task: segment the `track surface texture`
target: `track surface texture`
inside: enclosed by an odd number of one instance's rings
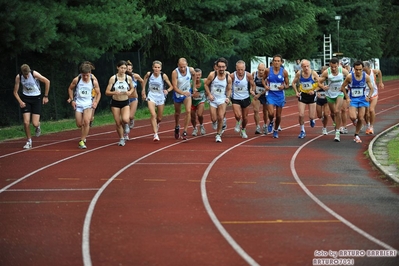
[[[289,97],[284,108],[279,138],[275,139],[270,135],[256,135],[251,107],[247,131],[249,138],[244,140],[234,130],[235,120],[230,106],[227,112],[228,126],[221,143],[215,143],[215,136],[207,110],[205,117],[206,136],[191,137],[191,126],[188,140],[175,140],[173,116],[165,117],[160,126],[160,142],[153,142],[149,120],[137,121],[130,134],[131,140],[123,147],[117,146],[118,138],[113,126],[91,128],[86,150],[78,149],[79,130],[44,135],[33,139],[33,149],[23,151],[24,139],[0,142],[0,265],[325,265],[327,259],[347,259],[344,265],[399,265],[399,256],[388,257],[399,249],[399,187],[383,177],[372,165],[365,152],[373,136],[361,133],[362,144],[353,143],[354,128],[348,118],[349,135],[341,135],[341,142],[335,142],[330,119],[328,136],[321,135],[321,122],[317,119],[315,128],[311,128],[306,117],[306,138],[299,139],[298,111],[296,97]],[[376,134],[398,122],[399,106],[398,81],[385,82],[385,90],[380,90],[375,129]],[[374,257],[376,251],[385,251],[382,257]]]

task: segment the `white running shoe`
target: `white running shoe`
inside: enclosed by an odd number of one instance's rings
[[[242,129],[240,133],[241,137],[247,139],[245,138],[249,138],[248,137],[246,133],[246,129]]]
[[[125,139],[121,138],[123,139],[120,139],[119,143],[118,141],[118,146],[125,146]]]
[[[236,122],[236,124],[234,130],[234,131],[238,133],[239,131],[240,133],[240,129],[241,121],[240,121]]]
[[[32,147],[32,142],[28,141],[27,141],[25,145],[22,147],[25,149],[31,149]]]
[[[215,131],[217,128],[217,121],[213,122],[212,121],[212,126]]]
[[[326,128],[322,128],[322,133],[323,135],[327,135],[328,133]]]
[[[130,133],[130,129],[129,124],[125,124],[124,127],[124,134],[129,134]]]
[[[35,130],[35,136],[38,137],[41,135],[41,131],[40,124]]]
[[[259,125],[257,125],[256,128],[255,134],[261,134],[261,129]]]
[[[218,133],[215,138],[217,140],[215,141],[221,143],[222,141],[221,137]]]
[[[202,125],[200,125],[200,129],[201,135],[205,135],[206,133],[205,127]]]
[[[334,141],[339,142],[340,142],[340,132],[338,131],[336,131]]]
[[[124,138],[127,142],[129,140],[129,136],[126,132],[124,135]]]
[[[134,126],[134,119],[132,119],[131,121],[130,119],[130,123],[129,126],[131,130]]]
[[[264,125],[263,126],[263,134],[266,135],[268,134],[268,129],[266,124]]]
[[[197,136],[198,131],[196,127],[193,129],[192,136]]]
[[[160,140],[158,134],[157,133],[155,134],[154,135],[153,141],[159,141]]]

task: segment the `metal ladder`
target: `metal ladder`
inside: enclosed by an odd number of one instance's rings
[[[328,65],[329,62],[332,57],[332,47],[331,38],[331,34],[329,35],[324,35],[323,49],[324,61],[324,66]]]

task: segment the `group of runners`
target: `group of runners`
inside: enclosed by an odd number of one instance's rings
[[[174,133],[175,139],[188,139],[188,129],[191,123],[193,128],[192,135],[206,135],[203,118],[205,101],[209,102],[210,117],[215,134],[215,142],[222,142],[222,136],[226,128],[226,108],[231,103],[236,123],[234,129],[243,138],[248,138],[247,129],[249,109],[253,106],[255,126],[255,134],[272,134],[273,138],[279,138],[282,111],[286,102],[284,90],[290,87],[287,70],[283,67],[283,59],[281,55],[275,55],[268,69],[262,62],[258,66],[257,71],[250,73],[246,71],[246,63],[242,60],[236,61],[235,72],[227,73],[228,61],[224,58],[219,58],[214,63],[214,70],[210,72],[206,78],[202,78],[202,69],[189,67],[186,58],[180,58],[169,79],[168,75],[162,72],[162,62],[153,61],[152,69],[141,78],[139,74],[133,72],[133,64],[129,61],[119,61],[116,67],[117,73],[109,78],[105,94],[111,97],[110,105],[119,139],[118,146],[124,146],[129,137],[130,129],[134,128],[134,118],[138,102],[137,84],[141,84],[141,97],[147,104],[151,115],[150,119],[154,141],[160,141],[158,133],[167,95],[173,91],[175,129]],[[340,134],[346,134],[346,109],[349,108],[349,117],[356,127],[354,141],[361,144],[359,133],[363,125],[367,125],[366,134],[374,134],[375,108],[378,97],[378,88],[384,88],[381,71],[372,69],[369,62],[356,61],[351,68],[348,58],[344,58],[340,61],[333,57],[320,75],[311,69],[309,60],[298,60],[292,85],[298,99],[298,119],[300,127],[299,138],[306,138],[305,121],[305,110],[308,105],[310,126],[315,127],[316,116],[323,122],[322,134],[327,135],[328,116],[332,119],[335,130],[335,141],[340,142]],[[36,71],[32,71],[28,65],[24,64],[15,79],[14,94],[22,110],[27,141],[23,148],[28,149],[32,147],[32,140],[30,130],[30,122],[31,116],[36,136],[40,136],[40,105],[48,103],[48,95],[50,87],[50,81]],[[68,100],[75,112],[76,126],[82,129],[78,147],[82,149],[87,148],[86,140],[94,115],[94,111],[102,96],[97,79],[92,72],[94,66],[89,62],[84,62],[80,67],[80,74],[73,79],[68,89]],[[185,111],[182,133],[180,126],[180,119],[183,104]],[[45,91],[42,99],[39,81],[45,83]],[[264,127],[260,126],[260,111],[262,105]],[[18,93],[21,83],[22,93]]]

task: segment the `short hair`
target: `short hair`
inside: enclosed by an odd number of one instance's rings
[[[153,61],[152,66],[154,66],[155,64],[159,64],[162,68],[162,62],[158,60],[154,60],[156,61]]]
[[[353,67],[361,65],[363,68],[364,66],[364,65],[362,61],[358,60],[354,62]]]
[[[228,66],[228,62],[227,59],[223,58],[225,57],[221,57],[219,58],[215,61],[215,65],[218,65],[219,62],[225,63],[226,67]]]
[[[236,62],[236,66],[238,64],[244,64],[245,67],[245,61],[241,60],[239,60]]]
[[[371,63],[368,61],[363,61],[364,65],[364,67],[371,68]]]
[[[85,65],[89,65],[91,69],[91,70],[95,70],[95,67],[93,63],[89,61],[84,61],[79,67],[79,71],[82,72],[82,67]]]
[[[24,64],[21,66],[21,72],[26,75],[26,74],[30,74],[28,73],[32,71],[31,70],[29,66],[30,65]]]
[[[127,66],[127,62],[123,60],[120,60],[117,65],[117,67],[119,67],[123,65]]]
[[[82,64],[80,69],[81,73],[88,74],[86,73],[91,73],[92,69],[91,65],[89,64]]]
[[[283,61],[282,55],[278,54],[277,54],[273,56],[273,62],[275,58],[277,57],[281,58],[280,59],[282,63]]]
[[[132,66],[133,68],[133,65],[131,61],[129,60],[127,60],[127,66]]]
[[[329,63],[332,64],[330,63],[335,64],[339,63],[339,59],[335,57],[334,57],[330,59]]]
[[[198,73],[203,71],[199,68],[195,68],[194,71]]]

